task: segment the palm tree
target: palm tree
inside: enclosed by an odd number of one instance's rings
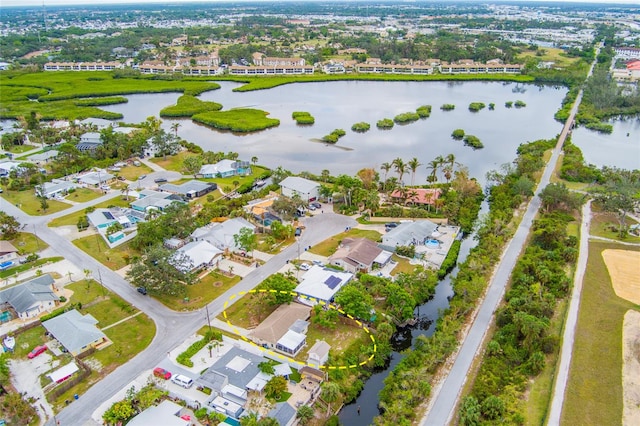
[[[296,416],[299,420],[299,423],[304,426],[305,425],[314,417],[314,409],[311,407],[307,405],[303,405],[298,408]]]
[[[181,124],[177,122],[173,123],[172,123],[170,127],[172,131],[174,131],[175,136],[177,139],[178,135],[178,130],[181,126]]]
[[[412,174],[411,179],[411,184],[413,187],[414,183],[415,174],[418,168],[422,165],[416,157],[413,157],[409,162],[408,160],[407,165],[409,169],[410,169]]]
[[[444,158],[444,162],[450,165],[451,169],[452,168],[457,164],[458,164],[455,160],[455,155],[451,153]]]
[[[407,198],[408,201],[411,201],[412,205],[416,206],[415,205],[416,201],[418,198],[418,192],[414,190],[410,190],[408,193]]]
[[[453,167],[451,164],[447,163],[446,163],[443,168],[443,174],[448,184],[452,176],[453,171]]]
[[[382,165],[380,167],[384,172],[383,191],[386,190],[386,186],[387,176],[388,172],[391,170],[392,166],[390,163],[386,162],[384,163],[382,163]]]
[[[429,162],[427,166],[427,170],[430,171],[430,175],[428,176],[427,181],[432,184],[437,182],[437,172],[439,168],[440,164],[437,160],[433,160]]]
[[[321,388],[321,397],[326,404],[327,402],[327,417],[331,416],[331,404],[337,401],[341,394],[340,385],[334,382],[324,382]]]
[[[253,156],[252,158],[251,156],[251,161],[255,166],[256,162],[257,164],[258,158],[257,156]]]
[[[402,180],[403,176],[407,169],[407,165],[402,159],[398,157],[398,158],[394,159],[392,163],[395,169],[399,176],[399,184],[403,184]]]

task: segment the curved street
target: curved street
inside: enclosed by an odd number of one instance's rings
[[[48,244],[55,252],[83,270],[90,270],[94,278],[100,277],[104,286],[121,297],[146,314],[153,320],[156,326],[156,333],[152,342],[146,349],[105,377],[56,415],[56,421],[63,425],[95,424],[91,418],[92,413],[103,402],[115,394],[127,383],[142,372],[159,363],[166,357],[168,352],[177,346],[187,337],[192,335],[206,323],[205,308],[189,312],[177,312],[169,309],[151,297],[140,295],[128,282],[115,272],[104,266],[46,225],[49,220],[72,213],[121,195],[119,192],[113,192],[102,197],[47,216],[31,216],[2,199],[2,208],[6,213],[15,217],[24,227],[25,232],[33,233]],[[240,291],[247,291],[254,288],[270,275],[281,269],[287,261],[296,257],[299,245],[293,244],[250,273],[236,285],[208,305],[209,314],[212,318],[222,312],[224,303],[231,295]],[[303,247],[314,245],[334,235],[344,231],[346,227],[357,225],[353,218],[331,213],[326,213],[304,219],[306,228],[299,241]],[[54,424],[54,419],[49,419],[48,424]]]

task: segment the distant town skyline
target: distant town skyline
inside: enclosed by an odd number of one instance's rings
[[[171,4],[182,3],[192,3],[196,2],[203,3],[242,2],[268,2],[272,0],[106,0],[99,5],[118,4],[136,4],[167,3]],[[608,4],[637,4],[637,0],[509,0],[512,2],[526,1],[551,2]],[[96,5],[96,0],[44,0],[44,6],[81,5]],[[2,0],[2,6],[42,6],[43,0]],[[478,3],[491,3],[491,0],[478,0]],[[508,0],[495,0],[496,3],[505,2]],[[363,0],[341,0],[344,1],[365,1]],[[288,0],[278,0],[282,2]]]

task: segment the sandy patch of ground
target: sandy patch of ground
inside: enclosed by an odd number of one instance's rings
[[[623,334],[623,369],[622,373],[623,385],[623,425],[640,425],[640,312],[629,310],[624,317]]]
[[[609,273],[615,293],[620,297],[630,301],[636,304],[640,304],[640,252],[614,249],[608,249],[601,252]]]

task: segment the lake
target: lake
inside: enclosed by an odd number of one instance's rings
[[[416,173],[415,184],[424,183],[428,174],[425,165],[437,156],[453,153],[459,163],[468,166],[472,175],[483,181],[486,172],[514,159],[518,144],[543,138],[551,138],[560,132],[562,125],[552,118],[566,92],[566,88],[495,82],[390,82],[339,81],[333,82],[288,84],[267,90],[240,93],[231,91],[239,83],[221,82],[221,89],[203,93],[199,98],[221,103],[225,109],[244,107],[262,109],[282,122],[278,127],[259,132],[241,135],[219,131],[194,123],[190,120],[163,120],[166,130],[176,121],[181,124],[177,134],[209,151],[237,151],[242,159],[258,158],[258,163],[274,168],[281,165],[292,172],[307,171],[318,174],[325,168],[333,174],[354,174],[362,168],[373,167],[379,170],[380,164],[401,157],[406,161],[416,156],[423,165]],[[128,95],[129,103],[109,106],[103,109],[123,113],[125,122],[139,122],[152,115],[157,116],[163,107],[174,104],[180,95],[176,93]],[[378,130],[375,125],[378,120],[414,110],[421,105],[432,105],[431,117],[404,125],[396,125],[392,130]],[[451,138],[452,131],[458,127],[480,138],[485,147],[476,151]],[[298,126],[291,117],[293,111],[308,111],[316,118],[313,126]],[[345,129],[347,133],[335,146],[316,141],[337,128]],[[476,113],[468,111],[470,102],[496,103],[495,110],[484,109]],[[362,121],[371,123],[371,130],[365,133],[356,133],[349,130],[353,124]],[[506,108],[504,102],[522,100],[527,104],[524,108]],[[455,104],[455,110],[446,112],[439,109],[445,103]],[[411,174],[405,174],[405,183],[411,183]]]

